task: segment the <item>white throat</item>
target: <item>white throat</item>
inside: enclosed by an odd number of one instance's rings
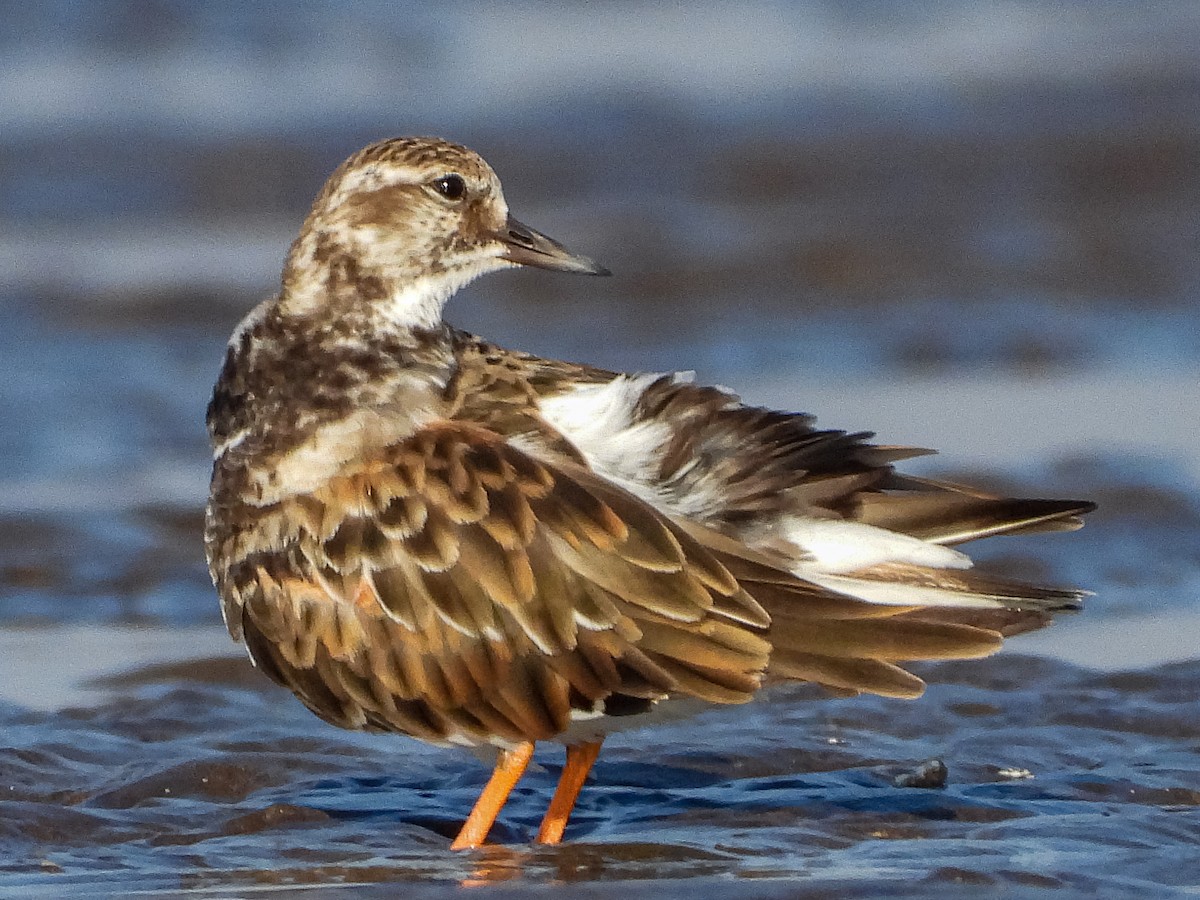
[[[513,265],[490,254],[482,255],[478,259],[457,267],[451,271],[434,275],[425,275],[407,282],[385,300],[378,303],[377,308],[382,319],[391,327],[403,329],[434,329],[442,324],[442,312],[449,298],[459,290],[483,274]]]

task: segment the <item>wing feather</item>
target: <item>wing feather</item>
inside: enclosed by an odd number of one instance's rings
[[[1069,528],[1088,505],[1063,501],[1010,501],[893,473],[891,462],[925,451],[866,444],[868,435],[816,430],[808,417],[748,409],[724,392],[662,380],[653,382],[637,406],[641,420],[673,423],[675,437],[663,449],[657,483],[645,487],[675,497],[665,512],[589,467],[583,455],[529,410],[476,421],[532,428],[546,446],[523,451],[496,431],[460,420],[438,422],[348,465],[319,488],[267,505],[221,496],[210,551],[231,627],[269,675],[292,688],[312,710],[340,725],[397,730],[433,741],[539,740],[565,731],[575,711],[590,713],[612,696],[654,701],[681,694],[719,703],[744,702],[770,677],[811,680],[837,692],[916,697],[924,683],[895,662],[985,655],[999,647],[1001,633],[1039,625],[1052,604],[1077,599],[1076,593],[1017,588],[970,573],[882,565],[821,584],[802,578],[803,553],[786,557],[769,541],[749,540],[771,516],[807,515],[848,518],[942,544],[991,533]],[[930,611],[920,593],[986,594],[996,609]],[[840,587],[844,583],[858,590],[896,583],[905,587],[890,605],[863,601]],[[694,519],[681,514],[695,494],[710,504]],[[515,391],[515,402],[530,403],[528,392]]]
[[[552,736],[569,726],[572,708],[587,708],[613,694],[657,700],[678,691],[720,702],[744,702],[758,689],[769,661],[768,617],[709,550],[643,502],[569,464],[537,460],[478,427],[441,424],[356,464],[309,494],[263,508],[246,504],[238,512],[248,520],[236,544],[244,557],[226,566],[227,586],[255,657],[318,713],[352,727],[386,727],[440,740]]]

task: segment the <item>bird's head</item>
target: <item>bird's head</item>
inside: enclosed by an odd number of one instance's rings
[[[281,309],[305,316],[331,304],[370,305],[372,312],[399,327],[434,327],[439,323],[443,305],[454,292],[482,274],[502,268],[528,266],[580,274],[605,275],[609,273],[588,258],[574,254],[555,241],[511,217],[497,175],[478,154],[462,146],[432,138],[394,138],[370,145],[345,161],[326,182],[290,252],[284,274]]]

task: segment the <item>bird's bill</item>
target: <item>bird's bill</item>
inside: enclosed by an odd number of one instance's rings
[[[611,272],[589,258],[571,252],[558,242],[509,216],[504,230],[497,235],[504,247],[501,257],[513,263],[569,273],[606,276]]]

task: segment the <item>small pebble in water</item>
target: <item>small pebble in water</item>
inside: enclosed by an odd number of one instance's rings
[[[893,777],[893,785],[897,787],[912,788],[942,788],[947,784],[948,768],[941,759],[931,759],[921,764],[911,771]]]

